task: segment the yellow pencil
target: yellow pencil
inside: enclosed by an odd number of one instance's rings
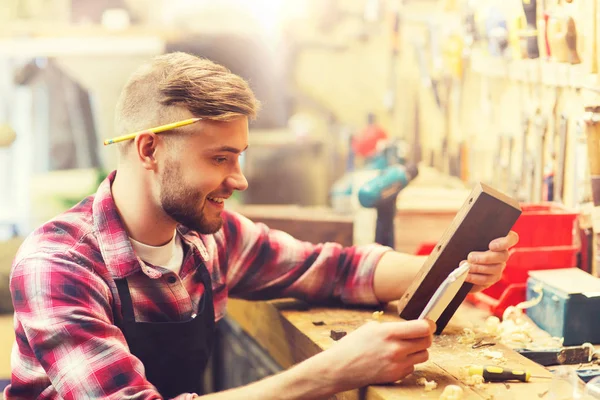
[[[117,137],[110,139],[104,141],[104,145],[107,145],[133,139],[138,135],[144,132],[149,132],[158,133],[174,129],[180,127],[192,124],[202,119],[203,118],[192,118],[172,123],[148,129]]]

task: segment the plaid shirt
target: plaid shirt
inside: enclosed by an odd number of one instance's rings
[[[76,206],[33,232],[22,245],[14,261],[10,279],[10,288],[15,309],[14,321],[16,336],[11,359],[13,380],[4,392],[5,399],[162,399],[155,387],[146,380],[142,363],[130,353],[123,334],[116,326],[122,319],[120,302],[114,279],[128,277],[136,321],[182,321],[190,318],[203,293],[203,286],[192,279],[197,266],[186,255],[179,276],[164,268],[147,265],[136,256],[115,207],[110,188],[115,175],[114,171],[100,186],[96,194],[85,199]],[[343,248],[333,243],[315,245],[297,240],[282,231],[270,230],[263,224],[256,224],[233,212],[223,211],[224,227],[213,235],[200,235],[183,227],[178,228],[186,250],[196,252],[203,260],[211,275],[216,319],[224,317],[228,296],[250,299],[267,299],[279,297],[295,297],[314,301],[336,298],[348,303],[375,304],[377,300],[373,291],[374,267],[387,247],[373,246]]]

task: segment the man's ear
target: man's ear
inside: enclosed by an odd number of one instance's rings
[[[134,146],[139,160],[141,161],[143,167],[148,170],[155,170],[157,165],[157,161],[155,157],[158,141],[155,133],[150,131],[146,131],[137,135],[134,140],[135,146]]]

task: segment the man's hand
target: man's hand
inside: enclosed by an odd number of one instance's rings
[[[428,320],[413,320],[415,321],[381,322],[383,323],[371,322],[366,324],[346,336],[329,349],[319,355],[326,368],[324,374],[335,387],[337,392],[372,384],[394,382],[405,377],[414,371],[414,365],[428,361],[428,349],[431,345],[435,324]]]
[[[511,231],[507,236],[493,240],[489,245],[489,250],[485,252],[471,252],[468,257],[468,261],[470,265],[470,271],[465,281],[475,284],[471,292],[480,291],[492,285],[500,280],[507,261],[509,258],[509,249],[518,243],[519,238],[517,232]]]

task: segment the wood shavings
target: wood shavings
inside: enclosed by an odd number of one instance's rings
[[[424,386],[424,390],[427,392],[431,391],[437,388],[438,383],[434,380],[428,381],[426,378],[422,377],[417,379],[416,383],[419,385]]]
[[[536,298],[531,299],[526,301],[524,301],[516,305],[516,308],[521,310],[533,307],[540,303],[543,297],[543,287],[540,283],[532,288],[532,291],[536,293],[537,294]]]
[[[525,317],[522,310],[513,306],[511,306],[506,308],[503,314],[503,319],[499,326],[498,335],[500,341],[510,347],[517,348],[527,348],[529,344],[533,342],[533,333],[535,328]]]
[[[495,316],[491,316],[487,318],[485,323],[486,327],[486,331],[488,334],[496,336],[498,334],[499,334],[501,322],[499,318]]]
[[[381,318],[384,312],[385,311],[376,311],[372,313],[372,318],[377,321],[380,321]]]
[[[462,388],[460,386],[456,385],[449,385],[444,388],[444,390],[441,395],[440,394],[439,400],[460,400],[463,398],[464,392]]]
[[[588,363],[591,362],[596,352],[594,345],[588,342],[582,344],[582,348],[587,348],[589,352],[588,361]]]
[[[474,331],[468,328],[464,328],[463,331],[462,335],[458,338],[458,342],[462,344],[471,344],[475,343],[476,339]]]
[[[504,363],[508,361],[502,352],[503,351],[494,351],[487,348],[481,352],[482,355],[488,358],[492,359],[499,364]]]
[[[477,388],[481,388],[482,387],[484,383],[484,379],[482,375],[469,375],[463,382],[469,386],[473,386]]]
[[[502,317],[503,322],[505,322],[510,320],[514,322],[517,322],[522,318],[523,314],[522,310],[518,308],[513,306],[508,306],[505,310]]]

